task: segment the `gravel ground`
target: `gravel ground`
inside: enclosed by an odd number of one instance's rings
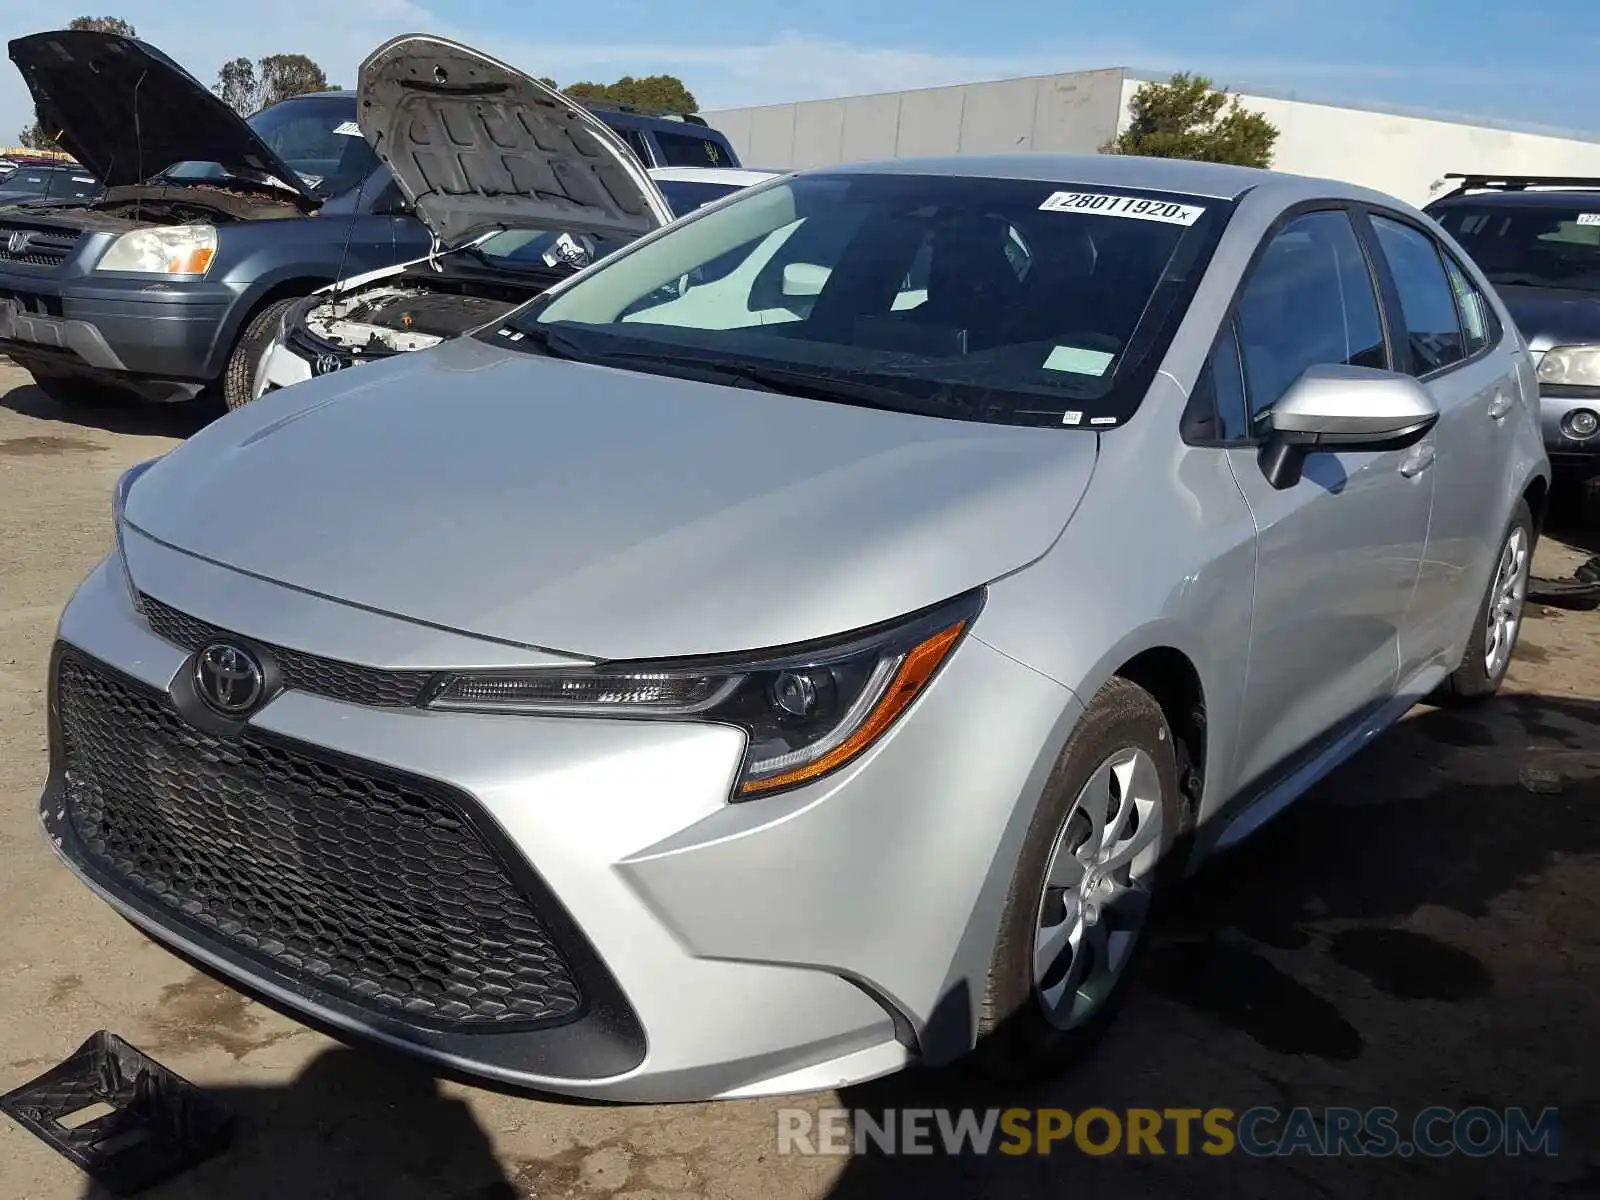
[[[1600,614],[1532,610],[1504,698],[1468,715],[1421,708],[1243,851],[1215,863],[1193,881],[1160,932],[1146,975],[1098,1057],[1046,1089],[995,1092],[954,1074],[910,1074],[834,1095],[710,1105],[611,1107],[511,1096],[435,1079],[396,1056],[336,1044],[193,970],[128,927],[58,866],[37,828],[33,809],[46,770],[44,673],[54,622],[67,596],[109,544],[109,491],[119,470],[169,447],[210,415],[164,408],[68,414],[51,403],[15,367],[0,365],[0,907],[0,1091],[20,1084],[67,1055],[95,1029],[109,1028],[237,1107],[241,1129],[230,1152],[150,1193],[161,1200],[230,1196],[474,1200],[566,1196],[727,1198],[1061,1196],[1089,1186],[1106,1196],[1600,1196],[1600,994],[1600,873]],[[1069,1108],[1387,1105],[1407,1115],[1429,1105],[1560,1108],[1560,1155],[1511,1158],[1279,1158],[1057,1154],[1022,1158],[779,1157],[774,1116],[779,1105],[889,1107],[1044,1105]],[[0,1120],[0,1197],[99,1196],[74,1167],[11,1122]],[[1563,575],[1600,545],[1600,531],[1560,530],[1541,547],[1540,571]]]

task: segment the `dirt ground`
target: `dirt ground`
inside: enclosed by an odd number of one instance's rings
[[[71,590],[109,544],[109,492],[120,469],[170,447],[205,418],[179,409],[127,409],[86,415],[59,410],[12,367],[0,364],[0,1092],[19,1085],[64,1057],[96,1029],[110,1029],[237,1107],[241,1124],[232,1150],[149,1194],[160,1200],[286,1198],[501,1200],[519,1197],[714,1198],[1064,1196],[1600,1196],[1600,614],[1531,609],[1505,697],[1470,715],[1421,708],[1249,846],[1203,871],[1162,928],[1144,979],[1097,1058],[1045,1089],[994,1091],[952,1073],[912,1073],[833,1096],[669,1107],[612,1107],[512,1096],[436,1079],[394,1055],[337,1044],[199,974],[125,924],[58,865],[35,824],[35,804],[46,769],[44,673],[55,619]],[[1409,1114],[1429,1105],[1560,1108],[1560,1155],[1512,1158],[1092,1157],[1072,1151],[1031,1158],[793,1158],[775,1154],[778,1105],[892,1107],[1045,1105],[1069,1108],[1387,1105]],[[69,1163],[13,1123],[0,1118],[0,1198],[62,1198],[100,1195]],[[1541,550],[1540,570],[1563,575],[1600,545],[1600,529],[1558,529]]]

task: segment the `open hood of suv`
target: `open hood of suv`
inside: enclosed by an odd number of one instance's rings
[[[429,35],[405,35],[386,42],[370,55],[360,69],[358,110],[361,130],[414,206],[417,215],[444,245],[453,245],[498,228],[540,228],[632,239],[672,221],[671,209],[645,170],[615,133],[582,107],[522,72],[464,45]]]
[[[157,48],[127,37],[93,31],[67,30],[38,33],[9,41],[8,51],[32,94],[41,124],[105,187],[137,184],[183,161],[214,162],[245,178],[275,179],[313,206],[319,201],[235,111]]]

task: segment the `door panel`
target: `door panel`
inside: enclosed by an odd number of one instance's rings
[[[1410,353],[1409,370],[1428,388],[1441,414],[1432,436],[1437,445],[1435,493],[1427,546],[1421,567],[1411,620],[1402,643],[1402,673],[1410,674],[1461,641],[1469,631],[1499,549],[1510,428],[1506,419],[1517,390],[1511,356],[1490,352],[1492,310],[1431,237],[1415,226],[1374,213],[1371,224],[1399,301]]]
[[[1247,786],[1340,723],[1391,696],[1398,678],[1400,639],[1426,543],[1435,476],[1426,442],[1407,450],[1322,452],[1308,455],[1300,481],[1278,491],[1265,480],[1255,444],[1228,449],[1229,463],[1257,527],[1257,557],[1250,654],[1238,741],[1236,790]],[[1374,281],[1350,217],[1343,209],[1308,213],[1285,225],[1265,248],[1240,299],[1231,336],[1238,345],[1253,437],[1268,432],[1272,406],[1307,367],[1333,362],[1382,369],[1391,367]]]

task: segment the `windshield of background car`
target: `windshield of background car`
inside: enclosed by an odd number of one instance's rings
[[[581,355],[625,355],[643,371],[650,358],[709,367],[756,366],[835,383],[868,384],[891,394],[877,402],[915,412],[998,423],[1087,427],[1116,424],[1135,410],[1232,204],[1197,197],[1022,180],[849,172],[809,175],[752,189],[614,257],[576,283],[516,314],[510,323],[527,333],[548,330]]]
[[[719,140],[693,134],[662,130],[658,128],[653,133],[663,161],[663,165],[685,167],[726,167],[735,165]]]
[[[356,125],[354,101],[348,97],[322,99],[307,97],[282,102],[250,117],[247,122],[260,139],[320,197],[334,197],[364,182],[378,166],[378,159]],[[214,163],[188,162],[177,164],[163,173],[164,178],[189,181],[219,180],[226,177],[222,167]]]
[[[1600,192],[1591,199],[1567,204],[1512,205],[1486,204],[1448,204],[1435,209],[1432,215],[1466,250],[1493,283],[1600,291]]]

